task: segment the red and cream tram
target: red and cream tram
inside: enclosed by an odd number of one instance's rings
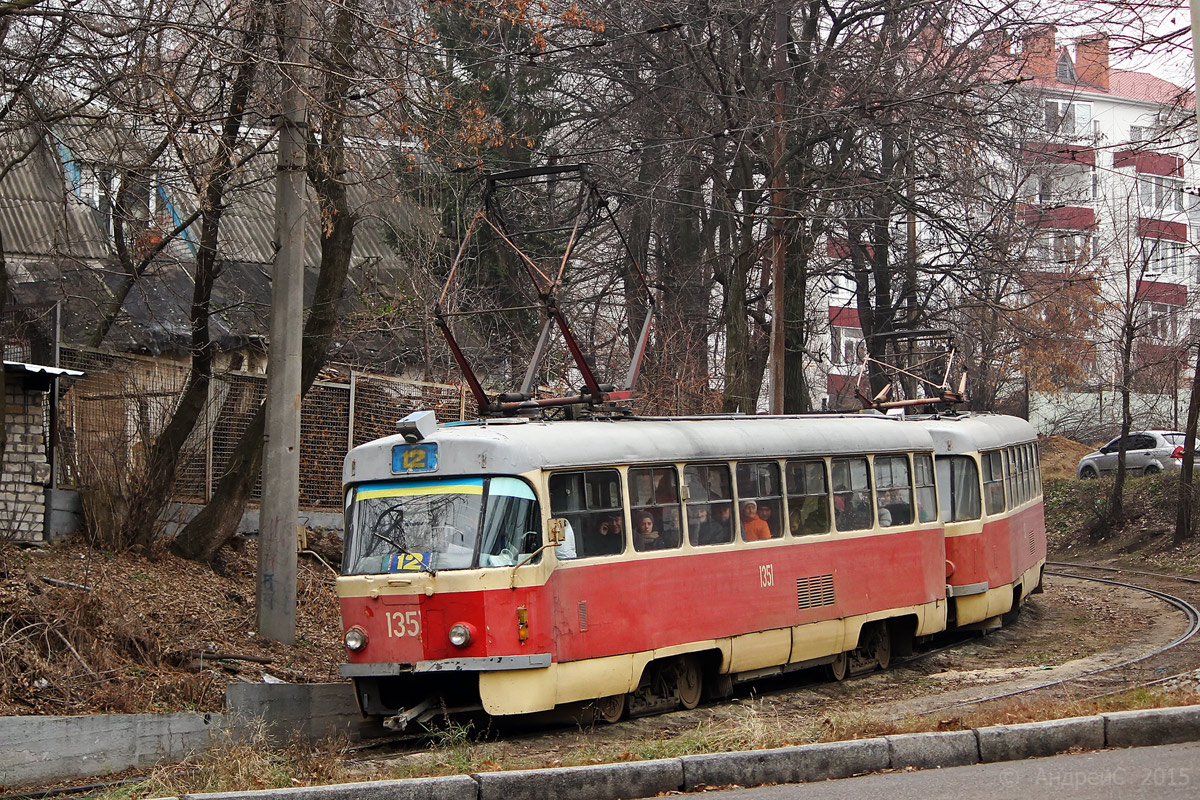
[[[940,511],[944,524],[950,626],[995,626],[1013,620],[1029,593],[1040,590],[1046,551],[1046,538],[1037,447],[1027,422],[1018,418],[996,415],[934,417],[917,420],[932,436],[935,453]]]
[[[902,419],[877,415],[556,421],[505,419],[437,425],[428,411],[401,420],[401,433],[356,448],[345,458],[346,552],[338,588],[348,656],[341,673],[353,679],[362,713],[398,728],[446,711],[480,709],[494,715],[526,714],[584,701],[606,720],[657,708],[696,705],[704,693],[720,697],[737,682],[804,667],[824,666],[833,678],[886,666],[893,653],[906,654],[914,640],[956,625],[997,623],[1036,588],[1046,553],[1034,431],[1025,421],[1004,417]]]

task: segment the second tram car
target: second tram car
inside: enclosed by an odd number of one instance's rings
[[[341,671],[354,682],[361,712],[397,728],[449,711],[482,709],[491,715],[516,715],[587,702],[606,720],[658,708],[696,705],[704,695],[727,695],[734,682],[820,665],[834,678],[887,666],[893,653],[908,653],[913,641],[957,625],[998,626],[1039,584],[1046,551],[1035,434],[1026,421],[998,416],[895,418],[876,415],[555,421],[504,419],[436,425],[427,412],[402,420],[402,433],[355,448],[345,459],[345,555],[338,587],[348,658]]]

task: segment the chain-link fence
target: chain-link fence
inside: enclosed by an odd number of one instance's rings
[[[185,388],[189,371],[187,363],[63,346],[60,351],[60,366],[83,371],[85,375],[66,384],[60,401],[57,482],[61,486],[83,489],[101,483],[123,485],[145,461],[150,445],[165,427]],[[300,504],[306,510],[341,510],[341,465],[348,448],[395,432],[395,421],[414,410],[432,409],[441,421],[464,419],[469,395],[463,386],[421,382],[352,371],[348,381],[317,381],[303,400],[301,425]],[[206,503],[225,472],[237,445],[266,396],[266,375],[241,372],[218,372],[208,386],[206,401],[181,455],[174,499],[185,502]]]

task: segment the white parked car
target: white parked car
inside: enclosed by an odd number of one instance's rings
[[[1152,474],[1164,471],[1178,471],[1181,467],[1185,434],[1180,432],[1164,430],[1130,432],[1126,440],[1126,469],[1133,474]],[[1121,437],[1117,437],[1096,451],[1085,456],[1080,460],[1077,469],[1077,477],[1082,479],[1095,478],[1104,473],[1116,471]]]

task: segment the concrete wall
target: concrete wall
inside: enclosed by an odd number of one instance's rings
[[[0,717],[0,787],[107,775],[133,767],[149,767],[164,761],[181,761],[191,753],[205,750],[212,734],[224,727],[222,714],[182,714],[136,715],[130,714],[59,717]]]
[[[1059,435],[1085,442],[1107,441],[1120,432],[1121,402],[1120,393],[1113,391],[1087,393],[1055,393],[1029,392],[1029,421],[1039,433]],[[1181,392],[1177,399],[1168,394],[1135,394],[1130,397],[1134,430],[1159,428],[1174,429],[1185,422],[1189,398],[1187,392]]]
[[[348,683],[328,684],[262,684],[241,683],[228,685],[226,692],[226,714],[236,733],[246,732],[249,727],[264,723],[271,738],[281,741],[296,733],[315,739],[337,736],[346,736],[353,740],[390,734],[380,725],[368,723],[361,719],[352,685]]]

